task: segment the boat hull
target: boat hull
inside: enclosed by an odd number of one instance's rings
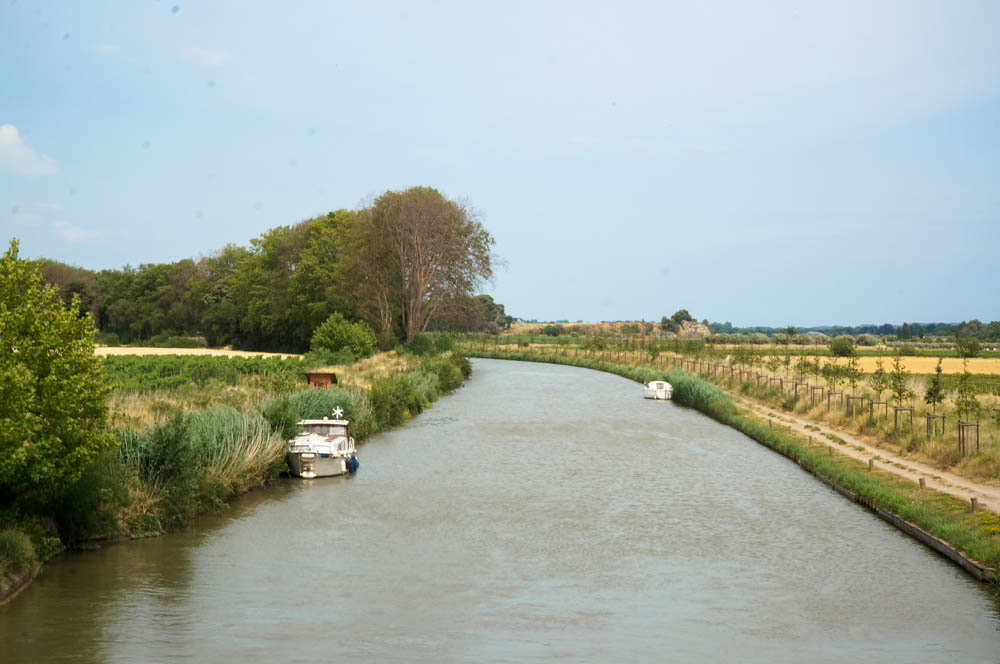
[[[322,454],[313,452],[289,452],[287,458],[288,465],[292,475],[303,478],[308,479],[341,475],[349,473],[347,458],[337,455]]]

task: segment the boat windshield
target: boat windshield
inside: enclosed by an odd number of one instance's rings
[[[312,424],[307,426],[307,432],[314,433],[326,436],[341,436],[346,435],[346,428],[344,425],[326,424]]]

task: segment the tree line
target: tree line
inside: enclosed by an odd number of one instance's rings
[[[305,352],[315,330],[335,312],[352,321],[365,321],[385,348],[429,330],[477,331],[495,333],[513,320],[489,295],[473,295],[492,274],[492,237],[465,204],[448,199],[431,187],[416,187],[402,191],[387,191],[361,210],[342,209],[286,226],[277,226],[250,240],[249,246],[229,245],[206,257],[96,271],[43,259],[41,269],[46,280],[57,287],[67,305],[76,295],[80,313],[90,313],[104,343],[132,343],[181,336],[203,337],[209,346],[231,346],[244,349]]]

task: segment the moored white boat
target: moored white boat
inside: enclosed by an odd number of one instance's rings
[[[648,399],[655,399],[668,400],[672,398],[672,386],[667,381],[652,381],[644,386],[644,397]]]
[[[349,435],[349,421],[340,419],[309,419],[298,422],[303,432],[287,442],[289,446],[287,457],[288,465],[293,475],[308,479],[354,473],[359,465],[356,455],[354,439]],[[335,418],[341,416],[342,412],[339,408],[334,411]]]

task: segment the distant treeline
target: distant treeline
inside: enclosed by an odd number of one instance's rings
[[[367,208],[358,211],[344,209],[287,226],[270,229],[244,247],[231,244],[209,256],[170,263],[94,271],[44,259],[42,267],[46,280],[57,286],[66,302],[78,295],[81,313],[89,311],[104,343],[162,342],[171,337],[188,336],[203,337],[208,345],[300,353],[308,350],[313,331],[335,311],[352,320],[366,320],[386,348],[426,330],[444,330],[496,332],[513,320],[489,295],[472,295],[483,279],[491,277],[491,237],[461,204],[445,199],[437,190],[421,187],[399,192],[386,192]]]
[[[978,320],[974,320],[957,323],[911,323],[905,322],[898,326],[888,323],[877,325],[847,326],[828,326],[806,327],[790,326],[779,328],[763,326],[745,327],[735,327],[729,322],[722,323],[712,322],[708,324],[711,332],[715,334],[762,334],[770,337],[776,334],[786,334],[792,337],[796,335],[812,335],[821,334],[831,338],[843,335],[857,336],[868,335],[882,337],[893,337],[903,341],[933,337],[975,338],[981,341],[993,342],[1000,341],[1000,321],[995,321],[985,324]]]

